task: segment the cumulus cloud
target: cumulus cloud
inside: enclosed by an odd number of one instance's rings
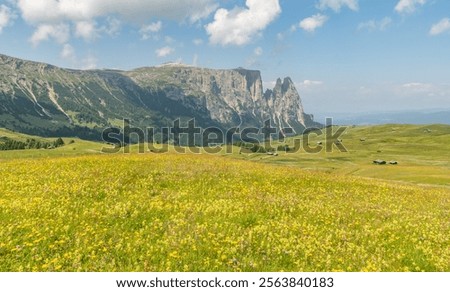
[[[263,1],[259,0],[247,0],[246,3],[247,8],[237,7],[231,10],[223,9],[224,8],[217,10],[214,17],[214,21],[205,26],[205,28],[209,36],[210,43],[222,45],[234,45],[241,46],[249,43],[257,36],[273,21],[278,17],[281,12],[281,8],[279,4],[279,0],[267,0]]]
[[[388,26],[392,23],[392,19],[390,17],[386,17],[378,21],[374,20],[372,20],[358,24],[358,30],[362,30],[375,31],[377,30],[382,31],[386,30]]]
[[[64,44],[63,48],[60,54],[61,58],[72,61],[75,61],[75,51],[73,47],[69,44]]]
[[[141,38],[142,40],[146,40],[150,38],[160,31],[162,28],[162,22],[160,21],[158,21],[147,25],[143,25],[140,30]]]
[[[98,36],[98,32],[96,28],[96,25],[94,21],[80,21],[76,23],[75,28],[75,36],[78,37],[82,38],[87,41],[89,41],[93,40]]]
[[[2,32],[3,28],[9,25],[15,16],[15,15],[10,8],[2,4],[1,6],[0,4],[0,33]]]
[[[208,16],[217,9],[216,0],[178,0],[175,6],[172,1],[160,0],[143,1],[139,0],[117,0],[113,1],[107,0],[14,0],[20,14],[25,21],[37,28],[31,38],[31,42],[36,45],[41,41],[51,39],[64,43],[61,39],[66,39],[66,34],[69,39],[73,35],[89,41],[95,39],[102,34],[115,35],[120,30],[121,22],[125,21],[137,26],[142,25],[149,19],[160,19],[164,18],[182,22],[187,21],[195,22]],[[0,26],[5,21],[6,9],[3,4],[0,8]],[[60,28],[61,24],[70,28],[60,33],[56,32],[54,28]],[[156,28],[147,27],[149,33]],[[71,26],[75,29],[70,30]]]
[[[122,23],[119,19],[112,17],[107,17],[107,21],[106,19],[107,24],[102,27],[101,30],[102,31],[111,36],[116,36],[119,32],[121,28]]]
[[[41,41],[51,40],[51,39],[55,41],[60,44],[67,43],[70,37],[70,29],[68,25],[63,23],[53,25],[49,24],[43,24],[38,26],[36,30],[32,36],[30,40],[33,46],[37,46]]]
[[[433,36],[435,36],[441,34],[445,32],[450,31],[450,19],[448,18],[444,18],[439,22],[433,25],[430,30],[429,34]]]
[[[156,50],[155,52],[157,56],[157,57],[162,58],[170,55],[171,54],[175,52],[175,49],[171,47],[167,46],[161,48]]]
[[[341,8],[345,6],[354,11],[357,11],[359,8],[358,0],[320,0],[318,4],[317,3],[317,8],[324,10],[329,8],[336,12],[340,12]]]
[[[99,26],[95,20],[80,21],[76,22],[74,26],[74,33],[75,37],[81,38],[87,41],[92,41],[98,38],[104,33],[110,36],[115,36],[119,33],[121,26],[121,21],[115,18],[109,17],[106,20],[104,25]]]
[[[426,0],[400,0],[395,7],[395,11],[399,13],[411,13],[415,11],[419,5],[422,6],[428,1]]]
[[[308,32],[314,33],[317,28],[318,28],[322,27],[328,19],[328,17],[324,15],[320,14],[317,14],[310,17],[304,19],[299,23],[299,27]]]
[[[107,0],[18,0],[18,6],[24,19],[31,23],[37,23],[60,22],[64,20],[76,21],[87,20],[113,14],[130,21],[141,21],[153,18],[167,18],[175,20],[182,21],[187,19],[194,22],[210,15],[217,7],[214,0],[178,0],[175,6],[172,1],[162,0],[143,1],[141,0],[117,0],[113,1]]]

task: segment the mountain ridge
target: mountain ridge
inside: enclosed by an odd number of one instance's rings
[[[47,136],[51,135],[78,136],[91,139],[105,128],[120,125],[124,118],[130,118],[138,126],[167,126],[176,119],[187,120],[195,117],[198,126],[226,128],[240,126],[262,127],[265,120],[270,120],[277,129],[288,127],[300,134],[305,128],[321,126],[313,121],[312,115],[305,114],[299,94],[290,78],[278,79],[274,88],[264,91],[260,71],[240,68],[234,69],[213,69],[173,64],[169,66],[143,67],[127,71],[107,69],[97,70],[79,70],[62,68],[44,63],[23,60],[0,54],[0,126],[13,130]]]

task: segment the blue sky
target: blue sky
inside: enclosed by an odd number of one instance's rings
[[[338,112],[362,112],[450,108],[450,1],[446,0],[242,0],[58,0],[0,0],[0,54],[49,63],[64,67],[85,69],[102,68],[130,69],[172,61],[204,67],[227,69],[241,67],[261,70],[265,87],[270,88],[278,77],[290,76],[296,84],[307,112],[320,114]]]

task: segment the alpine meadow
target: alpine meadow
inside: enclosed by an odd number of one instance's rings
[[[96,0],[0,0],[0,273],[7,276],[8,272],[298,272],[293,277],[309,272],[450,272],[450,57],[450,1],[404,0],[378,1],[340,0],[287,1],[279,0],[112,1]]]
[[[3,224],[0,235],[1,271],[448,271],[450,260],[449,216],[450,198],[447,154],[450,137],[450,126],[428,127],[437,131],[436,135],[425,134],[417,127],[399,126],[396,135],[400,141],[390,141],[386,156],[401,157],[406,165],[378,166],[360,158],[380,155],[378,148],[356,151],[345,154],[335,152],[307,158],[313,154],[281,152],[277,157],[263,153],[242,153],[236,146],[232,154],[178,154],[171,146],[167,153],[138,153],[138,146],[131,148],[131,154],[99,154],[104,145],[81,141],[52,150],[19,150],[2,152],[1,173],[1,216]],[[435,143],[435,149],[446,147],[441,153],[437,149],[424,161],[423,156],[430,152],[417,146],[405,153],[403,148],[416,137],[409,132],[423,133]],[[385,129],[377,127],[350,129],[348,135],[355,131],[355,144],[363,143],[357,137],[364,133],[367,140],[375,144],[376,133]]]

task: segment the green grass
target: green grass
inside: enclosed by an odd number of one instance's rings
[[[295,153],[289,153],[279,152],[279,156],[268,156],[264,154],[239,154],[237,150],[230,156],[240,159],[282,165],[290,165],[304,169],[315,170],[333,173],[381,179],[392,180],[408,183],[450,186],[450,125],[440,125],[417,126],[409,125],[383,125],[380,126],[349,127],[341,137],[348,152],[341,152],[334,146],[333,152],[328,153],[324,150],[317,154],[311,154],[301,150]],[[373,165],[372,160],[381,159],[387,161],[398,161],[399,165]],[[325,141],[324,135],[318,137],[312,134],[310,143],[311,147],[315,147],[318,141]],[[287,144],[293,144],[293,138],[288,138]],[[279,145],[285,143],[274,143],[275,147]]]
[[[450,127],[438,125],[424,126],[383,125],[385,126],[348,128],[342,139],[349,152],[317,153],[280,153],[277,157],[264,154],[239,154],[239,148],[233,147],[233,154],[178,155],[171,145],[169,153],[121,154],[99,154],[104,144],[74,139],[75,143],[51,150],[0,151],[0,271],[401,271],[450,271],[450,238],[449,141]],[[1,129],[0,135],[19,140],[30,138],[43,139]],[[372,165],[372,159],[398,160],[399,165]],[[315,137],[311,143],[322,141],[324,137]],[[131,151],[136,153],[139,145],[132,145]],[[66,143],[73,138],[65,138]]]
[[[181,155],[167,154],[98,155],[67,158],[9,160],[0,164],[0,218],[2,225],[0,232],[0,271],[450,271],[450,226],[449,222],[450,191],[442,188],[425,188],[331,174],[306,171],[293,167],[279,166],[204,155]]]
[[[63,138],[66,145],[55,149],[39,149],[17,150],[0,151],[0,162],[4,161],[17,159],[40,158],[63,157],[77,156],[79,155],[96,154],[100,153],[102,148],[106,145],[100,143],[82,140],[77,138]],[[0,129],[0,137],[7,137],[19,141],[25,141],[28,139],[35,139],[39,141],[53,142],[56,138],[44,138],[37,136],[28,135],[10,131],[5,129]],[[73,139],[74,143],[69,144]]]
[[[428,125],[424,126],[406,125],[382,125],[380,126],[368,126],[348,127],[341,139],[348,152],[342,153],[337,148],[333,148],[333,152],[327,154],[324,150],[317,154],[311,154],[301,150],[295,153],[278,152],[279,156],[269,156],[265,154],[246,153],[240,154],[239,148],[233,147],[232,153],[228,154],[223,151],[219,154],[231,158],[280,165],[293,166],[304,169],[323,172],[396,181],[406,183],[450,187],[450,126],[446,125]],[[103,147],[110,147],[105,144],[74,139],[74,144],[51,150],[4,151],[0,152],[0,161],[12,159],[46,157],[71,156],[100,153]],[[0,129],[0,137],[5,136],[23,141],[27,138],[43,139]],[[376,159],[391,160],[399,161],[399,165],[375,165],[371,162]],[[316,142],[324,140],[324,136],[318,137],[311,134],[310,146],[316,146]],[[133,145],[131,152],[138,152],[138,145]],[[288,138],[286,144],[293,144],[293,138]],[[275,147],[286,143],[273,142]],[[66,143],[73,138],[64,138]],[[173,147],[169,147],[170,152],[174,152]],[[48,138],[49,142],[55,138]],[[360,141],[363,137],[365,141]]]

